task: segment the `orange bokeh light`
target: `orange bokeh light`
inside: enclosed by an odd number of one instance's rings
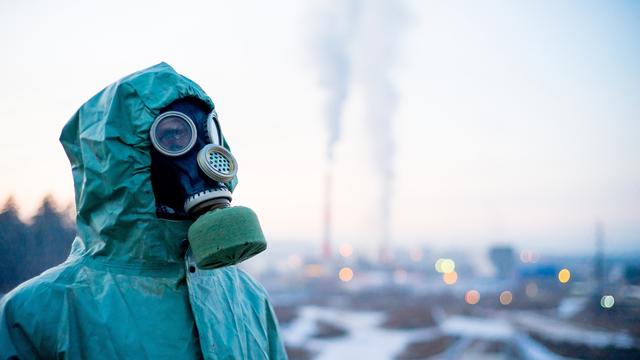
[[[305,266],[305,275],[308,277],[319,277],[323,275],[324,271],[323,267],[321,265],[317,264],[309,264]]]
[[[352,280],[354,274],[352,269],[348,267],[344,267],[340,269],[338,276],[340,280],[344,282],[348,282]]]
[[[458,278],[457,272],[453,271],[452,272],[444,273],[442,276],[444,282],[448,285],[452,285],[456,283]]]
[[[558,280],[562,283],[567,283],[570,279],[571,275],[569,270],[565,268],[563,268],[558,274]]]
[[[347,257],[351,256],[353,252],[353,248],[350,244],[346,243],[345,244],[341,244],[339,248],[339,252],[341,256],[346,258]]]
[[[527,296],[527,297],[532,298],[536,297],[538,293],[538,287],[536,283],[531,282],[526,285],[525,292]]]
[[[476,290],[470,290],[466,292],[465,296],[465,300],[468,304],[473,305],[477,304],[479,302],[480,298],[480,293]]]
[[[504,291],[500,294],[499,299],[501,304],[504,305],[508,305],[512,302],[513,296],[511,292],[509,291]]]

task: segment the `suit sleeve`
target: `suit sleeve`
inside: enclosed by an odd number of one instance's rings
[[[24,327],[15,317],[16,313],[9,293],[0,300],[0,360],[15,359],[31,359],[38,358],[36,350],[31,340],[27,334]]]
[[[267,320],[267,327],[269,343],[269,359],[288,359],[287,354],[284,345],[284,340],[281,338],[279,328],[278,322],[273,309],[268,300],[264,302],[267,307],[266,311],[268,319]]]

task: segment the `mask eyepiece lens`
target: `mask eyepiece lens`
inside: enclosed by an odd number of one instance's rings
[[[169,111],[158,116],[153,123],[150,131],[150,135],[152,143],[157,150],[162,153],[169,156],[177,156],[182,155],[190,150],[195,144],[197,135],[195,125],[189,117],[182,113],[174,111]]]

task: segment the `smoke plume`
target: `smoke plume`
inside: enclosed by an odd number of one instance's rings
[[[381,244],[379,256],[382,261],[388,260],[390,256],[389,252],[391,207],[391,202],[393,195],[394,161],[395,148],[393,138],[393,131],[392,120],[397,107],[397,94],[390,76],[398,52],[400,36],[404,29],[405,21],[405,12],[402,1],[384,0],[370,0],[362,3],[359,13],[358,35],[354,50],[353,59],[356,80],[363,93],[365,124],[369,134],[373,166],[378,175],[379,187],[378,193],[381,240]]]
[[[351,74],[351,59],[350,52],[355,22],[356,4],[354,0],[324,2],[325,7],[319,8],[316,19],[316,28],[313,33],[313,57],[318,69],[320,83],[326,91],[325,118],[327,129],[327,160],[332,161],[335,144],[340,138],[343,107],[347,99]],[[327,3],[331,5],[326,7]]]
[[[388,257],[388,252],[390,212],[393,186],[393,171],[394,149],[392,121],[397,105],[397,96],[390,75],[398,50],[399,36],[404,28],[405,12],[402,1],[384,0],[373,0],[363,1],[353,0],[343,1],[337,0],[320,10],[319,15],[321,25],[315,32],[314,44],[316,49],[314,56],[318,66],[321,83],[327,92],[325,112],[328,136],[327,149],[328,170],[326,189],[330,189],[331,166],[335,145],[340,139],[342,116],[344,105],[355,84],[363,92],[365,121],[371,146],[371,155],[379,182],[379,199],[381,243],[380,255],[383,260]],[[330,228],[330,190],[326,191],[325,240],[328,244]]]

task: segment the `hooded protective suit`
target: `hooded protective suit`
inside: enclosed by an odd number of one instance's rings
[[[75,190],[77,234],[69,258],[62,264],[19,286],[0,300],[0,360],[15,357],[23,359],[41,358],[100,359],[132,358],[171,359],[243,359],[286,358],[276,319],[263,288],[235,265],[213,270],[197,270],[189,252],[185,253],[181,245],[191,221],[172,221],[158,218],[150,177],[150,151],[149,128],[161,109],[182,97],[197,97],[213,108],[213,102],[198,85],[177,73],[168,64],[162,63],[131,75],[105,88],[81,107],[63,129],[60,139],[72,165]],[[235,179],[227,185],[232,190],[236,183]]]

